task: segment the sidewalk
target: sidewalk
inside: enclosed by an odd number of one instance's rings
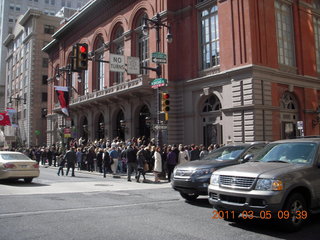
[[[168,182],[167,178],[166,180],[160,178],[160,183],[158,183],[154,182],[155,177],[153,173],[149,172],[145,173],[146,180],[144,181],[143,182],[143,177],[141,174],[140,179],[140,183],[156,184],[167,183],[169,183]],[[106,177],[107,178],[122,179],[125,181],[127,181],[127,174],[125,173],[118,173],[114,175],[107,172]],[[77,173],[101,176],[102,179],[104,174],[96,171],[90,172],[86,170],[77,170],[77,167],[75,170],[75,176]],[[46,165],[38,165],[42,168],[50,168],[58,170],[59,167],[57,167]],[[134,182],[136,182],[135,175],[133,172],[131,176],[131,181]],[[66,168],[64,168],[64,172],[66,172]]]

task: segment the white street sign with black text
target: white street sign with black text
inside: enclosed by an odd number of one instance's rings
[[[125,61],[124,55],[110,54],[110,61],[109,59],[110,65],[110,71],[115,72],[125,72]]]

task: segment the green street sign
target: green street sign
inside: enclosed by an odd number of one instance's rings
[[[164,86],[167,84],[167,79],[161,78],[157,78],[150,82],[150,84],[152,88],[156,88]]]
[[[167,63],[167,55],[165,53],[157,52],[153,52],[151,58],[152,58],[152,62],[157,63]]]

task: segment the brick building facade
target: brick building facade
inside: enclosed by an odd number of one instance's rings
[[[268,1],[248,0],[219,0],[215,1],[203,0],[168,1],[164,0],[134,1],[95,0],[91,2],[53,35],[54,40],[43,49],[50,56],[49,71],[47,139],[48,145],[60,140],[58,129],[71,123],[74,137],[82,137],[91,139],[120,137],[124,139],[142,136],[155,137],[156,133],[152,127],[157,118],[157,93],[148,85],[156,76],[154,71],[141,70],[141,75],[134,75],[111,72],[109,64],[95,59],[107,61],[111,53],[139,57],[143,66],[155,67],[150,55],[156,51],[156,32],[154,28],[149,29],[148,35],[142,34],[143,18],[153,19],[159,12],[162,22],[170,26],[173,39],[172,44],[166,41],[168,29],[164,27],[160,29],[160,51],[166,53],[168,57],[167,63],[162,65],[162,77],[168,80],[168,85],[160,90],[170,93],[171,106],[167,130],[162,131],[164,142],[173,143],[224,144],[230,142],[244,142],[290,138],[302,133],[301,120],[305,136],[319,134],[319,125],[317,113],[319,103],[320,39],[320,10],[319,1],[305,0],[272,0]],[[71,60],[72,46],[78,42],[87,43],[93,60],[89,62],[88,70],[80,74],[61,71],[67,67]],[[53,90],[56,85],[70,86],[70,102],[71,120],[66,120],[61,111]],[[146,116],[151,118],[151,127],[146,120]],[[58,72],[61,76],[59,82],[55,76]]]

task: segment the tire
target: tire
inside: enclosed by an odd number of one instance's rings
[[[297,213],[299,212],[306,211],[307,215],[308,218],[309,215],[309,210],[308,212],[306,201],[302,194],[298,193],[293,193],[293,194],[289,196],[285,203],[283,211],[287,211],[286,210],[290,212],[290,217],[287,219],[282,219],[283,224],[286,230],[292,232],[300,230],[305,223],[307,219],[306,217],[306,219],[301,218],[301,214],[300,217]]]
[[[199,195],[195,194],[189,194],[180,192],[180,195],[185,199],[188,201],[192,201],[196,200]]]
[[[34,178],[24,178],[24,182],[27,183],[31,183],[33,179]]]

